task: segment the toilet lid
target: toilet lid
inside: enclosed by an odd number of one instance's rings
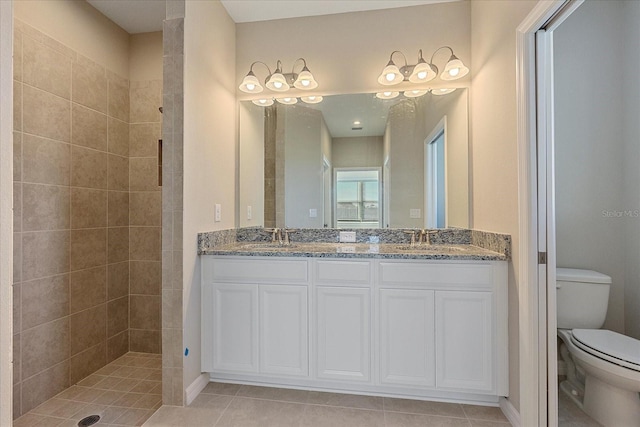
[[[602,357],[616,364],[640,371],[640,340],[635,339],[612,331],[600,329],[573,329],[572,334],[576,344],[580,346],[583,350]]]

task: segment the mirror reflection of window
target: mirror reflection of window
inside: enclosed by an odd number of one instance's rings
[[[380,168],[368,169],[341,169],[335,168],[335,189],[336,199],[335,208],[336,228],[381,228],[381,207],[380,203],[381,197]]]

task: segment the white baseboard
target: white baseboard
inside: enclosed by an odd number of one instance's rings
[[[520,414],[513,405],[508,399],[504,397],[499,397],[499,404],[500,408],[512,425],[514,427],[520,427],[521,425]]]
[[[187,387],[185,391],[186,397],[186,403],[185,401],[186,406],[190,405],[200,393],[206,386],[209,382],[209,375],[204,373],[199,376]]]

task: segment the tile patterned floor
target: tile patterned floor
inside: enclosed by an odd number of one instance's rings
[[[434,402],[294,390],[215,383],[210,383],[188,408],[163,406],[145,423],[143,427],[166,427],[170,426],[195,427],[380,427],[446,426],[451,427],[509,427],[509,423],[499,408]]]
[[[110,363],[91,375],[35,408],[14,421],[13,427],[39,426],[54,427],[68,427],[77,426],[78,421],[91,414],[101,415],[101,422],[95,426],[140,426],[161,406],[162,383],[161,378],[162,355],[130,352]]]
[[[558,427],[598,427],[602,425],[591,418],[581,409],[560,389],[558,392]]]

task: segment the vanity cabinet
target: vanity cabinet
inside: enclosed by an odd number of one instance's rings
[[[390,394],[399,396],[496,403],[498,396],[507,396],[507,292],[506,261],[489,261],[307,258],[303,257],[203,256],[202,309],[202,370],[209,373],[212,379],[315,389]]]

